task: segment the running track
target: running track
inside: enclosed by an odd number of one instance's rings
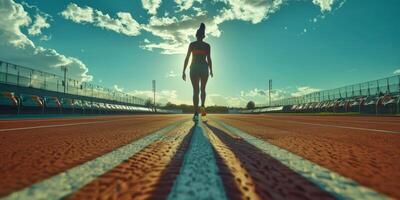
[[[188,115],[136,115],[134,116],[114,116],[44,119],[0,120],[0,199],[155,199],[287,199],[371,199],[400,198],[400,117],[324,116],[262,115],[210,115],[207,123],[194,124]]]

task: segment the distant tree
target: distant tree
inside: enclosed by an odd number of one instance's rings
[[[228,107],[224,106],[208,106],[206,109],[207,112],[210,113],[228,113]]]
[[[149,98],[145,100],[145,106],[149,108],[153,107],[153,102],[151,98]]]
[[[170,102],[167,102],[165,106],[165,108],[175,108],[178,106]]]
[[[253,101],[249,101],[246,106],[247,109],[254,109],[255,107],[255,103]]]

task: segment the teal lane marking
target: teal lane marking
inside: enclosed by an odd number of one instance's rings
[[[178,176],[168,197],[169,200],[180,199],[219,199],[223,200],[227,199],[224,187],[221,179],[218,173],[219,170],[216,163],[215,155],[210,142],[202,127],[202,123],[199,119],[193,130],[192,136],[188,150],[185,154],[183,163]]]
[[[117,149],[109,153],[103,155],[92,160],[77,166],[66,171],[25,188],[10,194],[2,199],[6,200],[23,199],[31,199],[29,200],[42,199],[51,200],[60,199],[76,191],[99,176],[112,169],[150,144],[158,140],[163,139],[164,135],[182,123],[184,121],[178,121],[149,135]]]
[[[291,169],[309,180],[338,199],[388,199],[390,198],[370,188],[363,186],[351,179],[344,177],[337,173],[332,171],[292,153],[284,149],[280,148],[265,141],[257,138],[246,133],[219,120],[213,120],[230,132],[242,138],[247,142],[261,150]]]

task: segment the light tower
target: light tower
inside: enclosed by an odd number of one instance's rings
[[[64,89],[64,93],[66,93],[67,85],[67,76],[66,76],[68,69],[66,66],[61,66],[61,69],[64,73],[64,85],[63,83]]]
[[[154,111],[157,112],[156,107],[156,80],[153,80],[152,82],[153,96],[154,94],[153,101]]]
[[[271,98],[272,84],[272,79],[270,79],[269,82],[269,107],[271,107]]]

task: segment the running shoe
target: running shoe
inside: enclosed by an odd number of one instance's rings
[[[200,107],[201,116],[206,116],[207,114],[204,107]]]

